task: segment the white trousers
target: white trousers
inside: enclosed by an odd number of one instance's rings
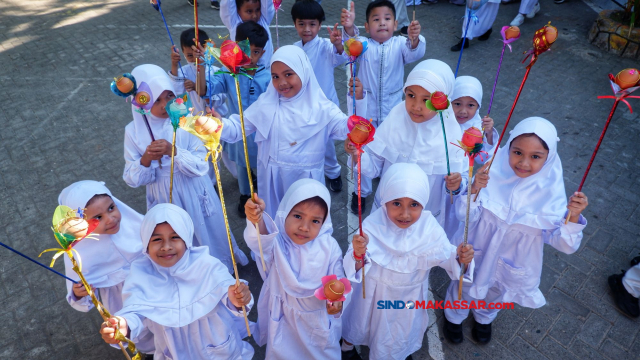
[[[640,264],[639,264],[627,270],[623,278],[622,282],[626,290],[634,297],[639,298],[640,296]]]

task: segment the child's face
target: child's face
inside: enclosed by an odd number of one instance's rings
[[[479,105],[477,101],[471,97],[465,96],[452,101],[452,106],[458,123],[462,125],[474,117],[479,107]]]
[[[265,52],[266,51],[262,48],[254,45],[250,45],[250,54],[251,62],[249,65],[245,65],[244,68],[256,68],[258,62]]]
[[[365,24],[365,31],[370,34],[371,38],[380,43],[382,43],[390,39],[397,28],[397,22],[392,10],[390,8],[382,6],[383,7],[377,7],[372,10]]]
[[[423,123],[435,117],[436,113],[437,112],[429,110],[426,106],[426,101],[430,99],[431,93],[420,86],[416,85],[411,85],[406,88],[405,93],[406,96],[405,101],[405,108],[412,121],[416,123]]]
[[[321,23],[316,19],[296,19],[295,23],[295,27],[298,34],[301,39],[303,44],[305,44],[312,40],[316,37],[318,33],[321,28]]]
[[[163,223],[156,226],[151,236],[147,251],[151,259],[157,264],[163,267],[171,267],[177,263],[183,256],[186,250],[186,244],[168,223]]]
[[[246,0],[238,10],[238,14],[243,22],[250,21],[258,22],[261,16],[261,8],[260,1],[254,0]]]
[[[182,47],[182,51],[188,63],[193,64],[195,64],[196,60],[196,57],[192,48],[190,47]]]
[[[324,221],[325,215],[325,210],[316,204],[310,203],[300,203],[295,206],[292,209],[285,220],[285,232],[294,243],[299,245],[303,245],[315,239],[318,235]]]
[[[410,198],[404,197],[390,201],[385,204],[388,218],[397,226],[402,229],[408,228],[416,222],[420,218],[423,208],[418,202]]]
[[[169,90],[165,90],[157,99],[152,106],[150,111],[153,116],[160,118],[168,118],[169,116],[165,108],[168,102],[169,102],[175,98],[175,96],[173,92]]]
[[[532,136],[522,136],[518,137],[511,142],[509,150],[509,165],[517,176],[521,178],[525,178],[533,175],[539,172],[542,168],[548,156],[549,151],[545,149],[540,139],[536,135]]]
[[[97,234],[108,234],[112,235],[118,233],[120,228],[121,214],[118,208],[110,196],[101,196],[91,201],[84,212],[86,220],[95,219],[99,220],[99,225],[93,232]]]
[[[276,60],[271,67],[273,85],[280,95],[287,98],[291,98],[298,94],[301,89],[302,85],[301,79],[299,77],[289,66],[284,63]]]

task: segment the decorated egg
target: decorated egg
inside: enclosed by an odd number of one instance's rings
[[[545,37],[549,45],[556,41],[558,35],[557,28],[553,26],[549,25],[545,25]]]
[[[615,83],[620,86],[621,89],[626,89],[631,87],[637,84],[640,79],[640,74],[638,70],[633,68],[629,68],[621,71],[615,76]]]
[[[195,129],[199,134],[206,135],[210,135],[215,133],[219,128],[219,126],[213,118],[205,116],[199,116],[195,121]]]
[[[86,236],[89,230],[89,226],[88,222],[81,218],[70,218],[61,223],[58,227],[58,232],[63,234],[67,234],[71,235],[77,239]]]
[[[363,124],[357,124],[353,129],[350,134],[350,137],[351,141],[357,144],[362,144],[366,142],[369,137],[370,131],[369,127]]]
[[[448,98],[443,92],[437,91],[432,94],[430,99],[431,103],[436,110],[443,110],[447,108],[448,106]]]
[[[351,42],[349,45],[349,53],[353,56],[357,57],[358,56],[362,53],[363,49],[363,44],[359,41],[356,40],[356,41]]]
[[[481,131],[477,128],[476,127],[472,127],[464,131],[461,142],[466,146],[470,148],[476,147],[475,146],[475,145],[483,142],[483,135]]]
[[[513,38],[517,38],[520,34],[520,30],[519,27],[515,26],[511,26],[506,30],[505,31],[505,38],[508,40]]]
[[[122,76],[121,76],[116,79],[116,86],[118,90],[125,94],[126,94],[133,90],[134,86],[134,85],[133,81],[126,77]]]
[[[323,291],[324,289],[324,294],[329,301],[337,301],[341,299],[345,291],[345,285],[341,282],[337,280],[333,280],[328,282],[324,285]]]
[[[135,94],[135,102],[141,106],[148,105],[151,99],[149,93],[148,93],[145,91],[140,91]]]

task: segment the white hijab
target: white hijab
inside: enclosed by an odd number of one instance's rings
[[[173,131],[169,118],[164,119],[156,117],[151,114],[143,115],[137,111],[138,107],[132,104],[132,112],[134,129],[134,133],[133,141],[139,153],[144,154],[146,148],[151,142],[151,137],[145,123],[144,119],[145,115],[156,140],[164,139],[171,142]],[[147,84],[150,97],[151,106],[166,89],[176,94],[169,77],[165,71],[157,65],[149,64],[136,66],[131,73],[136,80],[137,87],[140,89],[143,83]],[[154,161],[150,164],[154,168],[159,167],[159,162]]]
[[[119,232],[113,235],[105,234],[94,234],[93,237],[98,237],[97,241],[90,238],[85,239],[76,244],[73,248],[79,252],[82,265],[82,272],[89,284],[98,288],[107,288],[118,284],[125,280],[132,262],[141,256],[142,244],[139,235],[140,225],[142,221],[142,216],[134,210],[114,197],[103,182],[87,180],[74,183],[63,189],[58,198],[59,205],[66,205],[73,209],[86,208],[87,203],[96,195],[106,194],[111,197],[121,214],[121,220]],[[67,276],[74,278],[78,278],[72,268],[73,266],[68,258],[64,257]],[[72,284],[67,282],[68,288],[71,288]]]
[[[144,256],[133,263],[123,288],[123,309],[117,315],[132,313],[145,317],[165,327],[180,327],[188,325],[209,313],[227,295],[228,287],[236,283],[229,273],[226,266],[217,259],[209,255],[208,247],[192,247],[194,227],[193,223],[187,212],[173,204],[164,203],[154,206],[144,217],[140,232]],[[176,233],[183,239],[187,248],[182,258],[170,268],[162,267],[149,258],[147,248],[155,226],[165,222],[169,223]]]
[[[420,124],[414,123],[407,112],[404,101],[394,107],[376,132],[375,140],[366,147],[392,163],[405,162],[418,164],[427,175],[447,175],[447,165],[442,127],[439,115],[430,120]],[[431,93],[442,91],[451,99],[455,80],[453,73],[448,65],[439,60],[429,59],[419,63],[409,74],[403,90],[412,85],[418,85]],[[462,132],[455,118],[451,105],[443,114],[446,132],[450,166],[451,172],[462,172],[465,162],[464,153],[450,143],[455,143],[462,138]]]
[[[291,296],[302,298],[314,296],[314,291],[322,285],[321,278],[327,275],[331,275],[333,258],[341,258],[342,253],[335,239],[331,236],[333,231],[330,213],[331,205],[331,197],[325,185],[313,179],[300,179],[293,183],[287,191],[278,208],[275,221],[279,231],[274,248],[274,262],[284,290]],[[328,213],[317,237],[304,245],[296,245],[285,232],[285,220],[294,206],[303,201],[316,196],[322,198],[327,205]],[[335,274],[339,277],[344,277],[344,274]]]
[[[363,229],[369,237],[369,243],[367,248],[372,260],[382,267],[394,271],[404,273],[411,273],[418,270],[428,270],[449,258],[455,247],[450,244],[443,229],[428,210],[423,210],[418,220],[407,229],[402,229],[396,226],[394,222],[388,218],[385,204],[396,199],[407,197],[413,199],[425,207],[428,201],[430,192],[428,177],[417,164],[397,163],[391,165],[380,181],[379,190],[382,205],[368,217],[364,220]]]
[[[456,78],[453,93],[451,97],[452,101],[467,96],[473,98],[478,104],[478,108],[474,117],[463,124],[459,124],[463,132],[473,126],[479,129],[482,129],[482,120],[480,114],[480,110],[482,102],[483,92],[482,86],[477,78],[470,76],[461,76]]]
[[[291,98],[281,97],[271,81],[266,91],[246,111],[246,120],[252,123],[257,129],[256,142],[272,138],[269,156],[277,159],[279,148],[290,147],[292,143],[301,143],[317,134],[323,129],[336,117],[344,115],[338,107],[326,97],[319,85],[310,62],[305,52],[299,47],[292,45],[280,47],[271,58],[271,64],[277,61],[284,63],[292,69],[302,81],[302,87],[297,95]]]
[[[556,129],[552,123],[545,119],[538,117],[532,117],[522,120],[510,133],[510,137],[503,147],[498,150],[490,172],[490,178],[487,188],[481,191],[482,206],[504,221],[509,224],[521,224],[538,229],[553,229],[566,211],[567,202],[564,185],[562,164],[557,152],[557,144],[559,140]],[[533,133],[542,139],[549,148],[549,154],[541,170],[537,173],[526,178],[521,178],[516,175],[509,164],[509,148],[512,142],[518,135]]]

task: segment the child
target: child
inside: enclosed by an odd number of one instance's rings
[[[558,133],[552,123],[539,117],[531,117],[522,121],[511,131],[509,139],[504,147],[498,151],[491,167],[491,181],[486,185],[489,177],[484,171],[487,165],[480,169],[469,192],[474,194],[483,187],[477,202],[472,201],[469,219],[468,242],[473,245],[477,255],[473,284],[463,286],[463,301],[484,300],[487,304],[499,302],[513,302],[528,308],[539,308],[545,304],[545,299],[539,288],[543,262],[543,248],[546,243],[566,254],[572,254],[579,248],[583,230],[587,223],[581,213],[588,204],[587,197],[582,193],[576,192],[571,196],[567,206],[561,161],[557,152]],[[475,324],[471,334],[478,343],[488,343],[491,338],[491,324],[500,310],[473,309]],[[460,343],[463,339],[461,323],[468,317],[469,309],[445,309],[444,336],[453,343]],[[457,198],[456,207],[458,218],[463,219],[466,213],[466,197],[470,194]],[[457,300],[459,281],[452,281],[447,291],[446,300]],[[571,212],[569,222],[565,224],[567,209]],[[463,235],[458,234],[453,240],[460,242]]]
[[[256,197],[255,203],[251,198],[246,204],[247,227],[244,232],[245,240],[256,256],[260,255],[255,224],[259,223],[266,273],[259,264],[258,269],[264,281],[258,301],[258,326],[261,337],[255,339],[259,346],[267,344],[266,359],[338,359],[340,355],[341,313],[343,305],[340,301],[331,303],[317,299],[314,295],[315,290],[322,286],[322,276],[335,275],[339,278],[345,277],[342,262],[342,252],[337,242],[331,235],[333,230],[329,210],[331,206],[331,197],[325,186],[314,179],[300,179],[290,186],[280,204],[274,221],[265,211],[265,201]]]
[[[208,254],[206,247],[192,247],[194,225],[186,211],[172,204],[160,204],[151,209],[143,219],[140,232],[144,255],[133,263],[123,289],[124,307],[110,319],[102,324],[100,332],[106,343],[115,344],[114,333],[117,323],[121,333],[136,342],[142,329],[147,328],[153,333],[155,341],[155,359],[192,360],[219,359],[251,359],[254,351],[251,345],[243,341],[234,317],[243,317],[242,306],[246,305],[249,310],[253,302],[248,286],[243,282],[238,285],[221,262]]]
[[[341,40],[341,33],[337,28],[337,22],[333,29],[328,28],[330,39],[320,38],[318,33],[322,27],[322,22],[326,19],[322,6],[314,0],[299,0],[292,5],[291,13],[295,28],[301,40],[293,44],[303,49],[308,56],[320,87],[327,98],[338,106],[340,106],[334,83],[334,68],[344,64],[347,60]],[[341,167],[337,159],[333,140],[329,140],[326,148],[324,170],[329,183],[329,189],[338,193],[342,188]]]
[[[249,40],[251,51],[251,63],[239,71],[252,77],[238,76],[242,98],[242,104],[245,110],[257,100],[259,96],[265,92],[270,81],[271,74],[266,66],[258,65],[259,61],[265,52],[264,48],[269,40],[268,32],[260,25],[252,21],[248,21],[238,25],[236,32],[236,41]],[[241,217],[245,217],[244,205],[250,196],[250,186],[247,173],[248,169],[245,158],[243,141],[233,143],[223,142],[223,148],[231,161],[235,162],[240,195],[240,200],[238,206],[238,212]],[[239,107],[234,78],[228,74],[217,74],[209,73],[208,88],[209,93],[218,94],[223,93],[229,99],[231,108],[230,114],[239,114]],[[254,134],[247,136],[247,147],[249,154],[250,167],[254,170],[257,166],[257,147]]]
[[[136,67],[132,72],[139,89],[147,88],[151,111],[147,114],[141,114],[136,106],[132,104],[133,121],[125,127],[125,165],[123,179],[131,188],[146,185],[147,208],[150,209],[158,204],[169,202],[169,193],[173,129],[165,109],[166,104],[175,97],[169,77],[161,68],[155,65],[147,64]],[[179,128],[176,134],[176,141],[174,163],[173,203],[185,209],[195,221],[195,241],[198,246],[209,246],[210,254],[226,264],[229,271],[233,271],[226,233],[219,230],[225,228],[220,201],[208,176],[209,164],[205,159],[206,150],[199,139]],[[242,266],[248,263],[246,255],[236,247],[234,239],[234,251],[239,262]],[[151,141],[150,130],[156,141]],[[149,130],[144,122],[148,122]]]
[[[387,0],[376,0],[369,3],[366,10],[366,17],[365,30],[372,36],[368,41],[368,49],[361,57],[357,64],[357,72],[368,98],[367,113],[358,113],[367,119],[371,119],[373,125],[377,128],[387,116],[392,108],[402,101],[402,82],[404,78],[404,65],[418,60],[425,55],[425,39],[420,34],[421,27],[418,21],[412,21],[408,29],[408,38],[392,35],[397,27],[396,10],[393,4]],[[350,10],[343,9],[341,20],[343,27],[343,39],[359,35],[359,30],[354,26],[355,16],[355,5],[351,2]],[[371,179],[363,176],[362,185],[363,208],[365,206],[364,199],[372,192]],[[357,214],[357,195],[352,193],[351,210]],[[361,42],[367,40],[360,37]]]
[[[325,148],[329,139],[344,140],[348,134],[347,117],[336,105],[326,98],[319,86],[310,63],[304,51],[295,46],[289,45],[281,48],[275,53],[271,61],[271,71],[272,81],[266,92],[245,112],[245,129],[247,135],[256,132],[256,142],[258,146],[258,191],[266,201],[267,208],[266,212],[274,217],[280,201],[291,184],[300,178],[312,178],[319,181],[324,179],[323,173]],[[238,116],[234,115],[229,119],[223,119],[224,123],[221,139],[228,142],[237,142],[243,140]],[[357,104],[360,114],[366,110],[366,100],[362,94],[362,86],[357,86],[356,92]],[[347,107],[351,106],[350,100]]]
[[[187,62],[187,64],[178,69],[179,62],[181,58],[180,53],[174,48],[172,48],[171,55],[172,68],[168,73],[175,91],[179,95],[188,92],[189,96],[198,112],[204,110],[204,104],[210,102],[208,97],[203,101],[200,95],[204,95],[205,79],[205,66],[202,60],[198,60],[199,73],[196,68],[196,58],[201,54],[195,46],[195,28],[191,28],[181,32],[180,41],[181,48]],[[208,105],[215,107],[219,114],[227,114],[226,99],[224,94],[213,96],[213,103]],[[198,41],[200,46],[205,46],[208,36],[205,31],[198,29]],[[199,75],[198,82],[200,89],[196,89],[196,79]],[[212,66],[210,70],[217,71],[219,68]]]
[[[490,154],[494,148],[494,141],[498,141],[499,137],[497,130],[493,127],[494,121],[488,115],[480,119],[479,110],[481,106],[483,93],[481,84],[475,77],[467,76],[459,76],[455,81],[451,104],[457,121],[463,132],[473,126],[483,131],[484,135],[483,142],[483,150]],[[484,164],[489,156],[479,156],[475,158],[475,162],[479,164]]]
[[[236,29],[239,24],[246,21],[253,21],[259,24],[264,28],[268,30],[271,22],[275,14],[275,9],[272,0],[220,0],[220,16],[223,23],[229,31],[231,40],[236,38]],[[271,57],[274,51],[270,32],[266,31],[270,38],[264,48],[265,52],[263,56],[259,61],[259,65],[267,66],[270,62]]]
[[[376,309],[376,304],[380,301],[395,299],[418,301],[428,301],[429,275],[431,267],[439,266],[445,269],[451,279],[458,280],[462,264],[470,264],[473,258],[473,248],[468,244],[465,248],[461,243],[457,248],[450,244],[443,229],[425,206],[429,197],[429,179],[418,165],[405,163],[393,164],[382,178],[378,187],[383,205],[366,218],[363,224],[364,238],[356,234],[344,258],[344,265],[347,276],[353,284],[353,297],[344,315],[343,339],[343,358],[358,358],[352,344],[366,345],[370,348],[369,359],[394,359],[403,360],[422,347],[423,337],[429,323],[428,313],[424,311],[397,311]],[[366,298],[361,297],[363,270],[366,277]],[[368,266],[362,270],[365,252]],[[473,263],[466,274],[473,275]]]
[[[96,293],[100,300],[107,310],[114,313],[123,307],[122,290],[125,278],[129,273],[131,265],[135,260],[141,257],[142,242],[139,236],[142,216],[134,210],[113,196],[103,182],[87,180],[74,183],[65,188],[59,196],[58,203],[74,209],[83,209],[85,220],[94,219],[99,220],[99,224],[92,234],[99,240],[86,239],[76,244],[73,248],[80,254],[83,275]],[[93,304],[87,291],[81,282],[73,284],[67,280],[68,293],[66,298],[69,304],[78,311],[87,312],[93,308]],[[154,353],[153,335],[146,330],[140,338],[137,347],[143,353]],[[65,272],[68,277],[79,280],[78,275],[72,270],[73,266],[70,260],[65,256]]]
[[[450,50],[456,52],[461,50],[464,40],[464,49],[468,48],[472,39],[476,36],[479,41],[487,41],[492,33],[492,26],[496,18],[501,0],[489,0],[474,13],[478,20],[472,20],[467,29],[468,13],[467,9],[462,26],[462,32],[460,41],[451,47]],[[466,41],[465,38],[465,29],[466,31]],[[475,1],[474,5],[478,3]]]
[[[467,182],[461,174],[464,165],[469,164],[462,150],[454,145],[463,136],[460,127],[454,119],[454,113],[450,106],[443,115],[448,144],[446,149],[440,118],[437,114],[427,109],[425,102],[430,99],[430,94],[439,91],[451,96],[455,80],[450,67],[442,61],[431,59],[419,63],[408,76],[404,88],[406,100],[395,106],[375,134],[374,141],[367,145],[361,159],[362,175],[373,178],[384,174],[392,164],[400,162],[417,163],[429,178],[430,197],[424,209],[429,210],[450,237],[454,235],[460,223],[455,216],[455,210],[450,201],[450,192],[457,194],[466,187]],[[350,141],[345,141],[345,150],[354,157],[357,150]],[[383,205],[377,192],[371,211]],[[451,175],[447,175],[448,170],[445,151],[449,152],[449,167]]]

